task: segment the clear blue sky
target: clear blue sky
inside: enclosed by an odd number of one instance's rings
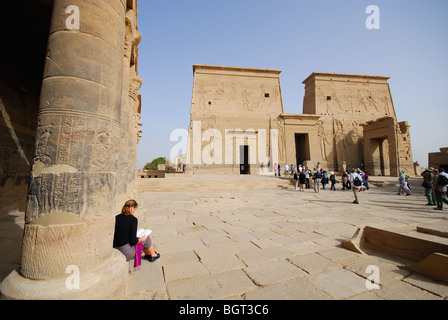
[[[143,37],[139,47],[139,74],[143,79],[143,84],[139,91],[142,95],[142,125],[143,134],[138,147],[138,169],[159,156],[169,157],[171,148],[178,142],[169,140],[172,130],[180,128],[187,130],[189,123],[193,81],[192,64],[203,64],[275,69],[281,69],[280,79],[285,113],[302,113],[302,104],[304,92],[302,81],[315,71],[390,76],[389,82],[396,112],[399,121],[409,121],[414,161],[419,161],[422,166],[427,166],[428,152],[438,152],[440,147],[447,147],[448,119],[447,109],[448,93],[448,1],[444,0],[312,0],[140,0],[138,6],[138,25]],[[380,30],[368,30],[364,23],[369,15],[365,13],[368,5],[376,5],[380,11]]]

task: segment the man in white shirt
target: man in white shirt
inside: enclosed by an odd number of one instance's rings
[[[361,175],[359,174],[359,170],[352,169],[352,171],[350,175],[350,180],[351,184],[355,199],[352,203],[359,204],[359,192],[361,191],[363,184]]]

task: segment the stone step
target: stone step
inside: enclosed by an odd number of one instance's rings
[[[230,177],[211,175],[199,175],[197,176],[191,176],[187,179],[172,177],[161,179],[141,179],[137,180],[137,186],[140,192],[159,192],[186,191],[194,189],[196,191],[202,190],[206,191],[227,190],[251,190],[274,189],[281,189],[294,188],[294,180],[287,178],[279,178],[267,176],[234,176]]]

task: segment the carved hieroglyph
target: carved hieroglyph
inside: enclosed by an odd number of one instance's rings
[[[240,147],[245,145],[249,147],[251,165],[258,165],[267,159],[263,156],[270,150],[270,129],[283,129],[279,116],[283,111],[279,77],[280,71],[274,70],[197,65],[193,66],[194,77],[189,134],[190,147],[188,163],[190,169],[206,169],[223,170],[229,172],[240,172]],[[208,163],[204,159],[210,156],[214,160]],[[195,125],[200,122],[200,130],[194,130]],[[213,151],[211,155],[207,154],[209,150]],[[283,135],[279,135],[283,139]]]
[[[210,164],[203,161],[203,151],[210,150],[211,142],[208,138],[214,132],[218,132],[223,154],[229,150],[224,147],[226,141],[225,132],[229,129],[242,131],[244,138],[226,145],[232,145],[231,151],[238,149],[236,144],[247,146],[250,154],[249,158],[258,158],[250,152],[254,149],[259,150],[264,147],[251,144],[252,139],[246,130],[255,129],[257,141],[261,132],[275,130],[277,136],[266,143],[267,150],[272,149],[274,140],[279,164],[297,165],[305,162],[312,167],[320,166],[325,169],[337,171],[354,168],[363,168],[375,172],[394,173],[400,165],[403,169],[413,165],[409,131],[407,123],[398,123],[396,117],[387,77],[362,75],[325,73],[313,73],[305,81],[305,94],[303,104],[303,114],[284,114],[283,109],[279,77],[280,71],[271,70],[195,65],[191,113],[189,154],[187,158],[191,170],[228,168],[224,162]],[[381,137],[378,129],[381,124],[388,126],[393,134],[388,131],[388,138]],[[368,130],[370,141],[364,142],[364,130]],[[371,158],[378,148],[378,157]],[[229,172],[238,172],[234,165]],[[238,160],[238,156],[233,156],[233,163]],[[260,162],[254,161],[251,165],[260,165]],[[194,158],[195,151],[199,153],[198,157]],[[383,118],[392,120],[382,121],[378,120]]]
[[[305,93],[303,109],[304,114],[312,114],[321,115],[318,124],[318,142],[321,152],[321,158],[316,160],[322,161],[324,167],[334,170],[341,170],[345,162],[346,168],[356,168],[365,166],[363,155],[363,130],[361,124],[384,117],[396,118],[389,86],[387,81],[389,77],[346,74],[322,73],[313,73],[304,81],[305,87]]]

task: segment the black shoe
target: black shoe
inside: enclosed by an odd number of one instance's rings
[[[158,254],[154,257],[153,257],[150,255],[145,255],[144,258],[145,259],[149,261],[149,262],[153,262],[157,260],[159,257],[160,259],[160,255],[159,253],[155,253]]]

